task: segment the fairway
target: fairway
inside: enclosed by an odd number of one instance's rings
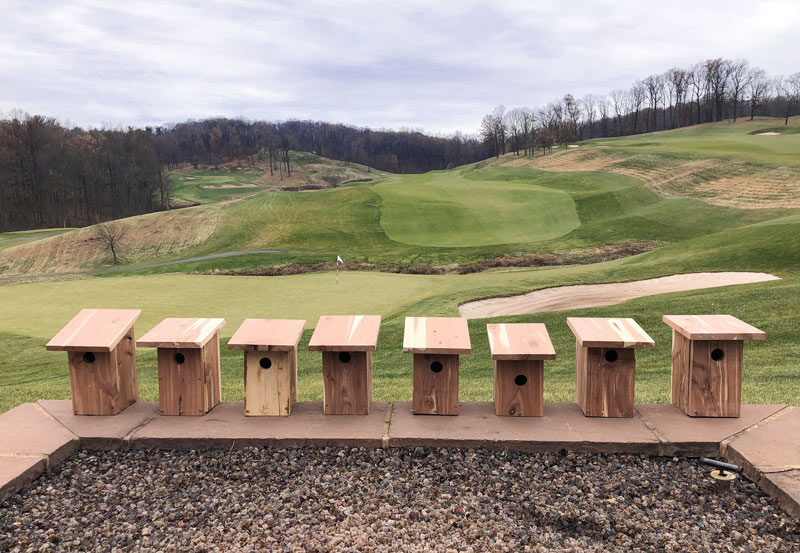
[[[400,185],[395,178],[374,188],[383,200],[381,224],[389,237],[399,242],[425,246],[479,246],[543,241],[566,234],[581,224],[572,198],[564,192],[521,182],[463,180],[460,172],[454,171],[447,173],[429,173],[425,175],[405,177]]]

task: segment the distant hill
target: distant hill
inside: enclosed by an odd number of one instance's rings
[[[292,153],[293,177],[269,171],[264,165],[225,166],[173,172],[174,196],[204,205],[120,220],[129,230],[122,252],[122,266],[249,250],[286,250],[288,254],[237,256],[152,270],[162,271],[197,271],[241,269],[288,263],[309,264],[328,262],[342,254],[347,260],[443,267],[503,257],[545,254],[568,260],[596,247],[635,251],[668,243],[672,244],[754,224],[794,220],[800,213],[800,148],[799,117],[783,132],[772,119],[710,124],[631,137],[590,141],[544,156],[528,157],[508,155],[450,170],[416,175],[389,174],[304,153]],[[110,258],[90,227],[47,238],[22,242],[0,251],[0,274],[11,275],[78,271],[110,267]]]

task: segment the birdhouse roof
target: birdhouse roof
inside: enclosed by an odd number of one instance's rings
[[[246,319],[230,339],[228,343],[228,349],[234,349],[260,351],[291,351],[298,345],[306,324],[306,320],[270,319]]]
[[[567,319],[567,323],[580,344],[584,347],[632,348],[654,348],[654,341],[632,318],[581,318],[571,317]]]
[[[166,318],[148,332],[137,341],[137,346],[164,348],[202,348],[225,323],[225,319],[221,318]]]
[[[403,351],[407,353],[469,354],[471,353],[471,345],[467,320],[463,318],[437,317],[406,317],[405,322]]]
[[[308,349],[314,351],[375,351],[380,328],[381,316],[377,315],[357,315],[353,316],[322,316],[319,320],[309,343]]]
[[[766,340],[766,333],[746,323],[731,315],[723,314],[721,315],[663,315],[663,321],[679,333],[691,340]]]
[[[51,350],[109,352],[113,350],[141,315],[141,310],[125,309],[83,309],[54,337],[46,345],[46,349]]]
[[[556,353],[544,324],[538,323],[520,324],[488,324],[487,329],[492,360],[533,360],[556,359]]]

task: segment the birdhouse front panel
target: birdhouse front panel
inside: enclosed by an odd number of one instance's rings
[[[540,360],[495,360],[493,363],[494,399],[496,415],[503,416],[543,416],[543,387],[544,383],[543,370],[544,361]]]
[[[459,356],[447,354],[413,354],[413,410],[415,414],[444,415],[458,415],[459,387]]]

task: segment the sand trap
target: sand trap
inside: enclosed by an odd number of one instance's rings
[[[253,183],[246,183],[234,184],[228,183],[230,184],[214,185],[204,185],[203,188],[210,189],[226,189],[247,188],[251,188],[259,186]]]
[[[766,273],[740,272],[720,272],[718,273],[694,273],[630,282],[567,286],[542,289],[522,295],[481,300],[462,304],[459,308],[460,315],[469,319],[522,314],[613,305],[630,299],[659,294],[775,280],[780,278]]]
[[[575,144],[571,144],[573,145],[568,145],[568,148],[579,148],[579,145]]]
[[[763,133],[758,133],[757,136],[771,136],[780,135],[780,133],[778,132],[761,132]]]

